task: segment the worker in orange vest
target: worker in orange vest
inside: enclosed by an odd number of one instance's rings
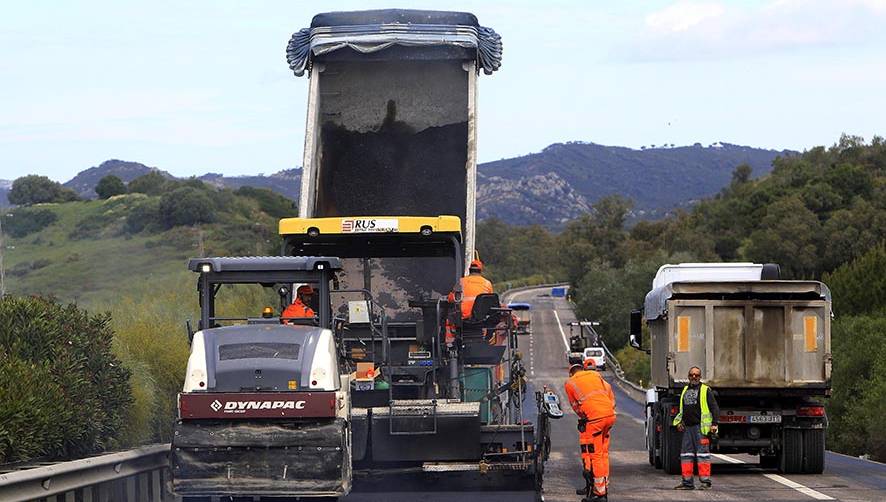
[[[281,316],[286,324],[286,318],[314,318],[315,314],[310,305],[314,292],[313,288],[309,285],[302,285],[297,289],[296,298],[283,312]]]
[[[580,449],[586,486],[575,493],[585,495],[581,502],[606,501],[609,481],[609,453],[610,431],[616,420],[615,411],[615,398],[611,387],[595,369],[594,360],[588,359],[584,366],[577,364],[572,365],[569,370],[570,377],[565,384],[565,392],[572,407],[579,418],[578,423]]]
[[[483,264],[479,259],[473,259],[469,266],[469,275],[460,278],[462,293],[461,309],[462,319],[466,319],[470,318],[476,297],[481,294],[494,292],[492,283],[482,276]],[[445,340],[447,345],[451,345],[455,339],[455,326],[454,321],[447,320],[445,327]],[[450,292],[447,300],[451,303],[455,303],[455,297],[454,292]]]
[[[466,319],[470,318],[476,297],[481,294],[490,294],[494,292],[492,283],[482,276],[483,264],[479,259],[473,259],[469,266],[469,275],[461,278],[462,292],[462,300],[461,304],[462,318]]]

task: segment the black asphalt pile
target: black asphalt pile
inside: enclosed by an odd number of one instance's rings
[[[463,122],[437,127],[432,127],[416,132],[402,122],[386,122],[376,131],[362,133],[351,131],[336,125],[326,125],[323,129],[322,165],[317,206],[319,216],[375,215],[416,216],[455,215],[465,219],[467,142],[467,123]]]

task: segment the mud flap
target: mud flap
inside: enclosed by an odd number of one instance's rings
[[[181,496],[217,496],[228,495],[251,496],[339,496],[348,494],[352,481],[349,424],[343,419],[314,421],[285,421],[261,420],[230,422],[220,421],[181,421],[176,424],[171,457],[174,493]]]

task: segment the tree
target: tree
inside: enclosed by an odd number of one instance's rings
[[[208,223],[215,220],[214,203],[204,191],[191,187],[182,187],[163,195],[160,201],[160,215],[166,227],[170,228],[181,225],[193,225],[199,223]]]
[[[839,315],[886,314],[886,242],[882,242],[877,246],[872,248],[867,253],[851,262],[838,267],[833,273],[824,274],[823,280],[830,288],[833,295],[835,312]]]
[[[748,163],[744,163],[734,168],[732,175],[732,184],[736,185],[745,183],[749,181],[752,172],[752,168]]]
[[[818,269],[819,255],[817,251],[817,245],[821,235],[821,226],[816,215],[806,208],[797,195],[778,200],[770,206],[758,229],[751,233],[745,254],[748,259],[761,263],[772,262],[779,263],[787,278],[797,279],[814,277]]]
[[[123,194],[127,191],[126,187],[122,180],[118,177],[113,175],[107,175],[99,180],[99,181],[95,187],[95,191],[100,199],[107,199],[113,196]]]
[[[28,205],[42,203],[65,202],[77,200],[79,199],[75,192],[50,179],[46,176],[32,175],[28,175],[15,180],[8,195],[8,199],[11,204],[20,205]]]
[[[65,306],[45,298],[7,296],[0,299],[0,376],[0,452],[0,462],[10,462],[39,456],[64,457],[79,456],[116,446],[124,425],[124,418],[132,401],[129,386],[129,374],[112,351],[113,332],[108,326],[110,318],[106,315],[92,316],[72,304]]]
[[[147,195],[160,195],[169,190],[168,184],[172,180],[168,180],[157,171],[152,171],[148,173],[132,180],[128,186],[129,193],[143,193]]]

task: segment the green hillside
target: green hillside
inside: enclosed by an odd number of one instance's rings
[[[141,290],[145,283],[162,284],[174,279],[189,280],[185,268],[188,257],[204,255],[276,254],[279,250],[276,228],[280,210],[269,209],[262,197],[283,199],[267,190],[251,189],[236,192],[197,185],[191,190],[179,188],[165,195],[125,194],[102,200],[41,204],[8,211],[3,217],[5,248],[6,290],[14,295],[39,294],[56,296],[62,301],[100,308],[110,308],[116,300],[130,291]],[[169,207],[163,212],[163,204],[175,199],[184,204],[189,193],[196,201],[209,204],[202,213],[199,208],[182,208],[200,214],[204,220],[186,224],[174,220],[176,207]],[[293,215],[292,203],[284,200],[289,206]]]

